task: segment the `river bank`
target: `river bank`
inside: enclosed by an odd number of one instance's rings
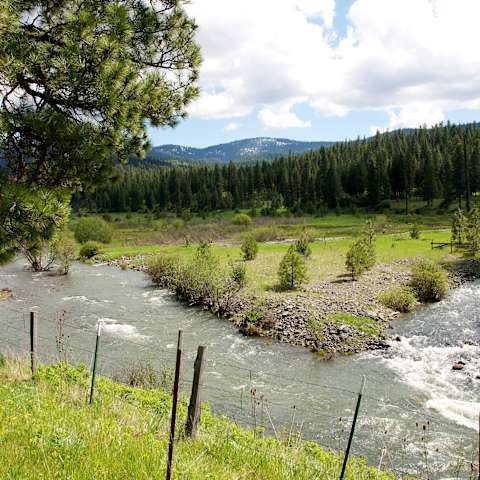
[[[324,280],[311,282],[308,286],[295,293],[269,291],[262,295],[240,292],[230,299],[227,307],[210,302],[199,306],[217,313],[222,310],[222,316],[226,317],[245,335],[255,335],[307,348],[328,358],[338,355],[349,355],[368,350],[379,350],[389,348],[392,337],[390,333],[392,322],[401,314],[384,306],[377,298],[380,293],[392,287],[407,284],[410,278],[410,267],[417,259],[409,258],[378,264],[372,269],[353,282],[348,275],[336,275]],[[480,260],[451,260],[446,264],[450,289],[455,289],[470,281],[480,278]],[[139,255],[132,257],[125,257],[107,262],[105,264],[146,272],[150,255]]]
[[[39,311],[40,357],[58,358],[56,342],[58,314],[64,314],[69,360],[89,365],[95,342],[96,323],[104,321],[98,374],[148,359],[156,366],[174,363],[178,329],[184,332],[182,391],[188,395],[191,389],[183,383],[190,381],[198,344],[208,347],[203,398],[211,404],[213,411],[249,424],[256,421],[250,403],[249,389],[254,388],[258,399],[263,399],[278,431],[285,425],[301,432],[304,437],[339,450],[345,450],[350,423],[362,375],[368,378],[353,449],[355,453],[366,456],[374,466],[387,457],[392,468],[423,476],[424,455],[420,454],[428,449],[432,479],[457,478],[468,479],[470,470],[461,476],[452,466],[460,461],[457,457],[470,458],[478,437],[478,382],[480,333],[478,329],[480,282],[472,282],[450,292],[444,301],[421,308],[399,321],[392,322],[391,335],[402,340],[392,342],[390,349],[365,352],[354,356],[338,355],[334,361],[324,361],[307,349],[264,337],[244,337],[231,322],[215,318],[212,314],[179,301],[168,291],[153,287],[147,276],[133,270],[75,263],[68,276],[52,276],[27,272],[21,259],[0,269],[0,282],[14,292],[13,298],[0,303],[0,327],[2,331],[2,344],[24,351],[29,348],[28,313],[33,306]],[[420,437],[427,420],[431,431],[424,442]],[[460,360],[466,364],[463,371],[454,371],[451,366]],[[261,418],[261,405],[257,410],[256,422]],[[263,409],[264,423],[271,425]]]

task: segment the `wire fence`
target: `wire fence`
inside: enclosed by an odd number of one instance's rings
[[[303,439],[315,440],[322,447],[341,453],[350,449],[352,455],[366,457],[371,465],[406,479],[410,475],[427,480],[449,478],[480,480],[479,465],[480,455],[479,434],[475,430],[463,429],[428,412],[413,399],[404,399],[400,404],[390,400],[391,379],[381,374],[367,377],[367,389],[360,395],[359,390],[312,380],[300,380],[290,375],[268,370],[257,370],[219,358],[208,358],[208,352],[202,376],[197,386],[203,400],[208,400],[212,413],[225,417],[260,436],[270,435],[293,448]],[[90,367],[95,363],[97,374],[119,381],[133,381],[124,375],[134,362],[148,361],[157,371],[161,371],[162,386],[171,389],[173,384],[176,351],[174,338],[159,339],[155,345],[147,344],[140,339],[126,338],[102,342],[97,353],[95,348],[97,333],[91,326],[74,324],[65,320],[62,314],[54,318],[41,318],[36,334],[38,345],[35,355],[40,363],[66,362],[70,364],[82,363]],[[0,348],[5,352],[31,354],[31,326],[26,315],[15,323],[2,323],[3,334],[0,340]],[[187,351],[183,357],[178,386],[180,394],[187,398],[192,390],[195,366],[195,351]],[[309,390],[308,403],[303,401],[304,389],[295,403],[291,403],[292,396],[281,395],[286,390],[294,392],[300,383]],[[280,456],[277,460],[293,468],[292,458]],[[371,395],[368,384],[375,384],[382,395]],[[125,358],[125,346],[135,353],[133,357]],[[358,420],[355,413],[358,409]]]

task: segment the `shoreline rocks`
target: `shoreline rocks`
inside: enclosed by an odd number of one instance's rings
[[[416,261],[411,259],[403,259],[387,264],[379,264],[354,282],[343,275],[314,283],[303,290],[293,294],[272,292],[261,298],[239,295],[230,300],[227,308],[223,305],[200,305],[205,309],[215,313],[219,311],[246,335],[256,335],[307,348],[329,358],[337,354],[346,355],[369,350],[388,349],[392,339],[388,333],[392,321],[401,315],[385,307],[377,300],[378,294],[391,287],[407,283],[411,275],[407,267]],[[452,266],[447,270],[450,289],[457,288],[470,281],[480,278],[480,260],[465,260]],[[367,335],[356,327],[347,323],[329,321],[328,316],[338,313],[347,314],[357,317],[367,317],[373,320],[378,334]],[[141,260],[152,255],[143,254],[128,258],[124,257],[105,264],[120,267],[130,260]],[[246,318],[251,311],[259,312],[267,321],[246,325]],[[321,322],[321,331],[314,336],[311,326],[312,318]],[[146,272],[146,264],[138,263],[127,267],[137,271]]]

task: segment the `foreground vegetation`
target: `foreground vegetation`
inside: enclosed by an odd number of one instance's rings
[[[144,390],[114,383],[99,377],[95,403],[90,406],[86,404],[89,375],[83,367],[68,367],[63,364],[40,366],[37,382],[29,380],[28,364],[3,356],[0,365],[0,442],[0,478],[5,479],[31,479],[33,472],[36,479],[68,478],[72,480],[103,479],[140,479],[163,478],[166,466],[169,417],[171,406],[171,395],[160,390]],[[302,441],[298,438],[287,434],[280,440],[264,436],[260,430],[254,431],[245,430],[225,418],[215,417],[204,407],[201,420],[200,433],[195,440],[183,439],[180,431],[175,448],[173,478],[194,480],[257,479],[267,480],[290,479],[326,479],[339,478],[342,456],[325,450],[315,443]],[[393,480],[391,475],[366,466],[364,458],[352,458],[348,466],[346,478],[352,480]],[[186,417],[186,404],[180,403],[178,425],[184,425]]]

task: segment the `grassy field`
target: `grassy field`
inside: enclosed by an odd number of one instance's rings
[[[0,477],[4,480],[22,479],[49,480],[55,479],[86,480],[113,479],[120,480],[164,478],[167,458],[169,415],[171,405],[170,395],[160,390],[143,390],[116,384],[104,378],[99,378],[96,400],[92,406],[87,405],[88,373],[84,368],[75,368],[59,365],[41,366],[36,384],[29,380],[27,363],[3,357],[0,363],[0,464]],[[200,432],[196,440],[181,439],[176,442],[173,478],[193,480],[247,480],[315,479],[324,480],[338,478],[342,460],[341,456],[324,450],[314,443],[293,439],[276,440],[241,428],[224,418],[215,417],[205,408],[202,414]],[[362,458],[352,458],[349,464],[346,478],[352,480],[387,480],[395,477],[366,466]],[[185,424],[186,406],[183,402],[180,406],[178,426]]]
[[[432,249],[430,241],[441,242],[449,242],[451,233],[447,230],[438,230],[422,233],[420,239],[411,239],[408,234],[382,234],[377,236],[377,263],[389,263],[399,259],[412,258],[430,258],[440,261],[452,258],[449,247],[441,249]],[[345,255],[352,242],[352,238],[333,240],[317,240],[311,245],[312,253],[307,262],[310,275],[310,282],[320,281],[338,276],[346,273],[345,266]],[[249,282],[248,287],[250,291],[258,294],[275,289],[277,281],[277,273],[280,260],[289,247],[289,243],[260,243],[257,259],[246,263]],[[179,244],[158,245],[121,246],[113,244],[105,248],[104,260],[113,260],[126,256],[160,254],[178,255],[187,258],[192,256],[197,244],[187,246]],[[223,263],[241,260],[240,245],[213,244],[213,250]],[[132,260],[137,263],[148,261],[148,259]]]
[[[170,214],[156,218],[152,213],[115,213],[103,215],[114,228],[114,236],[112,245],[126,247],[144,247],[149,245],[170,244],[183,244],[187,238],[194,242],[202,241],[225,242],[240,242],[246,232],[252,233],[259,241],[280,240],[299,237],[303,229],[307,229],[314,237],[350,237],[358,235],[367,220],[373,221],[377,226],[379,232],[392,234],[408,232],[414,222],[420,230],[433,230],[451,227],[452,212],[437,213],[434,209],[422,210],[422,215],[413,214],[408,216],[400,213],[383,213],[379,214],[362,212],[337,214],[329,213],[323,216],[303,216],[299,217],[283,215],[275,217],[256,216],[252,218],[252,224],[248,226],[234,225],[235,212],[216,212],[202,218],[194,215],[182,219]],[[73,216],[72,224],[75,224],[77,217]],[[246,209],[240,213],[250,213]]]

